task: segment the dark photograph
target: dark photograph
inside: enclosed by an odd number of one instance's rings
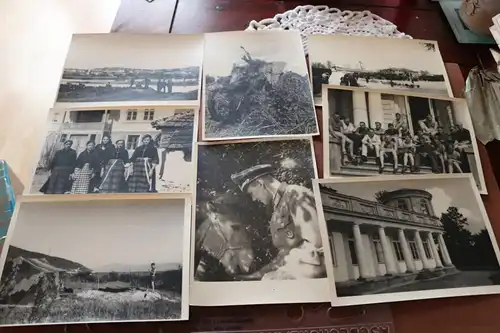
[[[195,110],[170,108],[151,108],[147,109],[75,110],[52,109],[49,113],[47,128],[31,186],[30,194],[83,194],[106,193],[191,193],[194,171],[192,160],[193,134],[195,125]]]
[[[77,107],[88,105],[110,106],[128,104],[143,105],[148,102],[157,105],[196,105],[199,100],[199,95],[203,40],[202,35],[159,35],[121,34],[102,34],[74,35],[66,60],[56,102]]]
[[[23,208],[14,224],[8,245],[3,248],[7,251],[0,282],[0,325],[16,325],[89,322],[164,320],[176,320],[187,319],[188,299],[188,275],[182,272],[189,256],[182,251],[189,245],[189,235],[184,229],[186,224],[189,228],[189,212],[186,208],[184,199],[168,199],[151,202],[123,202],[49,203],[22,203]],[[141,217],[140,226],[136,222],[139,213]]]
[[[325,87],[324,109],[329,111],[323,113],[325,129],[328,128],[329,136],[324,136],[325,152],[325,170],[329,170],[330,175],[366,176],[386,174],[472,173],[482,194],[486,190],[477,145],[469,112],[465,100],[457,99],[442,99],[383,93],[372,90],[352,88]]]
[[[326,277],[322,245],[312,187],[312,179],[316,177],[311,140],[284,140],[215,145],[198,145],[198,166],[196,200],[196,220],[194,262],[194,280],[199,281],[240,281],[313,279]]]
[[[352,299],[349,304],[358,304],[372,301],[409,300],[479,293],[500,293],[500,271],[498,257],[498,248],[484,208],[470,175],[448,175],[444,176],[409,176],[402,180],[397,177],[378,177],[374,180],[366,179],[319,181],[319,189],[333,266],[328,267],[329,273],[333,272],[330,283],[335,283],[336,297],[360,296]],[[410,293],[416,291],[428,291],[425,293]],[[468,290],[463,288],[485,287]]]
[[[317,134],[318,130],[316,116],[312,98],[312,92],[307,73],[307,68],[299,34],[294,32],[235,32],[206,34],[204,61],[204,101],[204,123],[203,138],[207,140],[217,140],[246,137],[260,137],[284,135],[298,135]]]
[[[362,87],[372,89],[385,89],[400,90],[442,96],[452,96],[451,91],[443,61],[436,42],[430,41],[409,39],[356,36],[337,36],[315,35],[308,38],[308,43],[315,103],[321,106],[321,85],[326,84]]]

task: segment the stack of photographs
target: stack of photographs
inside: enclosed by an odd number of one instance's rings
[[[194,213],[194,231],[192,237],[193,267],[191,287],[191,304],[202,306],[277,303],[320,302],[329,300],[325,265],[321,251],[323,247],[312,189],[312,179],[318,178],[311,136],[319,134],[318,125],[304,54],[299,33],[288,31],[266,31],[262,32],[236,32],[207,34],[205,38],[203,107],[202,112],[202,141],[197,146],[196,209]]]
[[[194,35],[145,35],[121,34],[75,35],[71,43],[54,108],[49,113],[31,183],[16,210],[1,259],[0,325],[155,320],[187,320],[189,305],[205,306],[284,303],[329,302],[336,306],[500,292],[499,250],[479,194],[486,194],[486,186],[467,103],[452,97],[446,71],[435,41],[341,36],[315,36],[309,39],[310,78],[299,32],[289,31],[241,32]],[[321,134],[314,103],[323,106]],[[316,157],[321,158],[324,179],[319,179]],[[313,145],[313,137],[322,134],[320,141]]]
[[[471,117],[465,100],[452,97],[450,86],[437,44],[431,41],[345,36],[314,36],[309,39],[311,73],[316,103],[323,108],[322,150],[324,179],[314,180],[313,184],[322,237],[332,305],[341,306],[443,297],[500,293],[500,252],[480,196],[487,191]]]
[[[54,107],[49,111],[43,135],[40,139],[40,152],[35,161],[32,182],[19,205],[3,251],[0,295],[1,325],[23,325],[60,323],[167,320],[188,320],[189,294],[189,250],[194,167],[192,155],[200,103],[203,42],[203,35],[88,34],[73,36],[66,59]]]

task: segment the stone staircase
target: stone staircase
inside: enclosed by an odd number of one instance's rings
[[[375,157],[368,157],[368,160],[359,165],[353,164],[349,162],[342,166],[342,174],[352,176],[372,176],[379,173],[379,169]],[[393,175],[393,163],[384,163],[385,165],[383,172],[384,175]],[[432,171],[431,167],[425,166],[420,166],[418,174],[432,174]],[[396,174],[401,174],[402,168],[401,160]],[[409,169],[406,173],[410,174]]]

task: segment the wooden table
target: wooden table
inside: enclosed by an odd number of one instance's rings
[[[438,40],[444,60],[449,63],[446,67],[456,96],[461,96],[460,92],[464,84],[463,75],[481,59],[485,64],[489,63],[488,46],[465,46],[457,43],[437,4],[426,0],[339,0],[322,2],[342,9],[369,10],[397,24],[400,30],[409,34],[416,38]],[[392,307],[395,326],[398,333],[439,333],[443,332],[466,333],[488,333],[500,331],[500,318],[497,314],[500,304],[500,296],[481,296],[394,303]],[[307,3],[303,1],[241,0],[155,0],[169,2],[171,10],[159,15],[165,15],[166,22],[163,27],[174,33],[196,33],[231,30],[243,30],[251,19],[259,20]],[[6,332],[107,332],[189,332],[188,323],[151,323],[149,324],[106,324],[86,326],[82,325],[70,326],[64,331],[64,326],[29,327],[5,329]],[[482,197],[497,236],[500,231],[500,193],[485,146],[479,145],[481,160],[484,170],[489,195]],[[138,20],[135,9],[131,8],[120,15],[130,15],[131,19]],[[262,311],[271,312],[276,310],[276,306],[263,305]],[[321,144],[320,138],[315,138],[316,146]],[[311,0],[308,4],[319,4],[319,1]],[[318,153],[318,165],[321,166],[321,157]],[[143,23],[147,27],[148,18],[144,18]],[[204,311],[199,308],[194,308],[194,312]],[[156,21],[150,17],[151,22]]]

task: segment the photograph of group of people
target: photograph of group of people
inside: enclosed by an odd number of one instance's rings
[[[151,109],[140,110],[133,109],[117,110],[52,110],[49,115],[47,131],[32,183],[31,193],[56,194],[128,193],[183,192],[190,192],[192,177],[184,172],[192,167],[191,156],[193,142],[194,110],[177,108]]]
[[[477,148],[472,131],[472,125],[465,101],[383,93],[359,88],[331,87],[325,88],[324,109],[329,111],[323,113],[325,129],[328,129],[328,136],[325,136],[325,163],[330,175],[338,175],[363,176],[381,174],[403,174],[414,173],[418,174],[439,173],[472,173],[477,180],[481,189],[483,181],[478,168],[479,162]]]

